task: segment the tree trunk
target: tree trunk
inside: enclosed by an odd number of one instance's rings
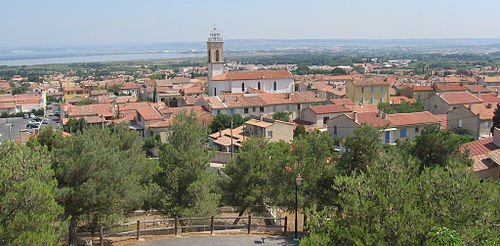
[[[241,217],[244,213],[246,211],[246,207],[242,207],[239,212],[238,217]],[[233,223],[233,225],[235,225],[239,222],[240,218],[236,218]]]
[[[77,222],[76,218],[72,216],[70,220],[69,231],[69,245],[73,245],[76,246],[78,245],[76,229],[77,226]]]

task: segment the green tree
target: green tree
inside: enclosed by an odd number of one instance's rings
[[[261,213],[265,211],[265,202],[269,195],[270,188],[268,182],[271,164],[272,160],[266,139],[262,137],[250,137],[243,143],[239,153],[227,164],[224,170],[229,179],[223,187],[226,202],[230,205],[239,207],[239,216],[242,216],[244,212],[248,210],[252,212]],[[237,224],[238,219],[233,223]]]
[[[497,104],[497,108],[495,109],[493,118],[492,119],[493,123],[491,128],[491,132],[494,133],[494,128],[500,128],[500,104]]]
[[[79,221],[83,220],[91,222],[90,227],[93,233],[99,224],[113,219],[125,213],[140,207],[148,189],[143,185],[143,181],[152,174],[152,169],[146,161],[145,154],[142,149],[142,143],[137,138],[137,133],[129,130],[123,123],[102,129],[94,128],[87,129],[70,137],[64,138],[62,144],[53,149],[53,166],[59,187],[58,201],[65,207],[65,213],[70,219],[69,234],[70,244],[76,245],[77,241],[76,229]]]
[[[50,151],[52,150],[53,146],[59,146],[62,142],[63,138],[61,129],[57,130],[53,129],[51,125],[50,125],[46,127],[42,129],[41,129],[35,137],[31,137],[28,142],[27,145],[33,148],[34,148],[38,145],[44,146]]]
[[[477,239],[475,230],[488,231],[487,238],[497,237],[500,230],[492,224],[497,220],[500,210],[498,206],[490,206],[500,202],[500,185],[489,181],[482,182],[475,173],[471,173],[465,162],[461,162],[459,158],[455,158],[454,165],[446,167],[437,166],[426,167],[420,174],[418,160],[404,156],[399,148],[388,148],[387,152],[380,157],[371,168],[367,168],[365,172],[355,173],[349,176],[338,176],[333,187],[338,193],[337,206],[317,213],[313,208],[311,215],[311,235],[320,234],[315,237],[321,243],[327,238],[332,244],[341,245],[421,245],[426,241],[427,235],[434,226],[446,227],[455,230],[469,240],[473,241]],[[312,236],[305,245],[314,245],[315,240]]]
[[[231,124],[231,115],[220,114],[220,115],[215,116],[213,121],[210,125],[210,130],[211,128],[212,133],[218,132],[218,131],[230,128]],[[250,117],[242,117],[242,116],[238,114],[234,114],[232,115],[233,119],[233,128],[235,128],[244,124],[249,118]]]
[[[422,170],[426,167],[437,166],[447,166],[454,156],[463,159],[464,161],[468,160],[468,156],[460,151],[461,139],[453,137],[453,132],[450,130],[441,130],[439,125],[431,125],[425,127],[421,133],[415,139],[415,143],[411,148],[411,154],[420,160],[420,170]],[[469,165],[471,164],[469,159]]]
[[[87,125],[84,118],[77,119],[73,118],[70,118],[63,127],[63,129],[64,131],[72,134],[74,133],[81,132],[85,129],[87,129]]]
[[[206,216],[215,215],[219,203],[220,195],[215,192],[216,188],[215,184],[216,176],[207,169],[213,156],[207,147],[208,134],[206,129],[200,126],[197,119],[196,113],[192,110],[188,112],[184,110],[174,116],[174,118],[170,133],[167,138],[167,143],[164,144],[160,152],[160,167],[161,171],[155,176],[155,181],[159,188],[159,196],[160,204],[156,204],[157,208],[165,214],[169,216]]]
[[[65,221],[59,221],[64,209],[55,201],[55,194],[57,185],[50,164],[50,157],[44,149],[38,150],[34,150],[26,146],[20,146],[13,142],[3,141],[0,146],[0,245],[60,245],[61,228],[65,225]]]
[[[379,109],[385,112],[385,113],[392,114],[394,110],[392,106],[389,102],[385,102],[383,103],[379,103],[378,105],[378,109]]]
[[[346,75],[348,74],[346,70],[338,67],[334,69],[333,69],[331,73],[333,75]]]
[[[114,84],[116,85],[113,85],[109,87],[108,87],[107,91],[110,92],[112,92],[115,96],[119,96],[121,92],[120,87],[122,85],[118,84]]]
[[[275,112],[272,116],[273,119],[288,122],[290,121],[290,117],[289,117],[291,113],[292,112],[286,112],[280,111],[282,112]]]
[[[94,103],[94,100],[90,99],[91,98],[88,98],[84,99],[78,102],[77,105],[80,106],[89,105]]]
[[[381,135],[379,128],[363,123],[360,127],[354,130],[354,137],[347,137],[344,144],[346,151],[340,159],[337,167],[341,173],[347,174],[353,171],[364,171],[368,167],[372,166],[377,160],[383,150],[383,148],[380,137]]]
[[[297,126],[294,130],[294,138],[297,138],[301,136],[305,136],[307,133],[305,127],[302,125],[297,125]]]

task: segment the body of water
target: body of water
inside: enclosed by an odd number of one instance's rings
[[[203,56],[206,54],[201,52],[192,53],[184,52],[180,53],[176,52],[170,53],[139,53],[117,54],[91,55],[66,56],[56,57],[19,58],[7,59],[0,59],[0,65],[14,66],[31,65],[55,64],[76,63],[103,62],[116,61],[142,60],[157,59],[177,58],[190,57],[198,57]]]

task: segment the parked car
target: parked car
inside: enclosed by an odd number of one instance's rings
[[[33,122],[35,123],[28,123],[26,126],[26,128],[31,129],[35,128],[39,128],[40,124],[37,122]]]
[[[42,120],[42,124],[48,124],[48,120],[49,119],[45,118]]]
[[[30,118],[32,118],[36,117],[34,113],[31,113],[30,116]]]
[[[41,122],[44,120],[40,117],[35,117],[33,120],[37,122]]]
[[[23,119],[28,119],[29,117],[29,115],[28,114],[24,114],[23,117]]]

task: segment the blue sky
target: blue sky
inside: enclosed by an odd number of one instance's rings
[[[206,39],[214,23],[226,39],[255,39],[259,38],[280,39],[387,39],[426,38],[500,38],[500,0],[329,0],[275,0],[248,0],[244,1],[204,0],[179,0],[173,1],[135,0],[0,0],[0,46],[20,46],[24,45],[56,47],[62,45],[121,45],[175,42],[198,42]]]

